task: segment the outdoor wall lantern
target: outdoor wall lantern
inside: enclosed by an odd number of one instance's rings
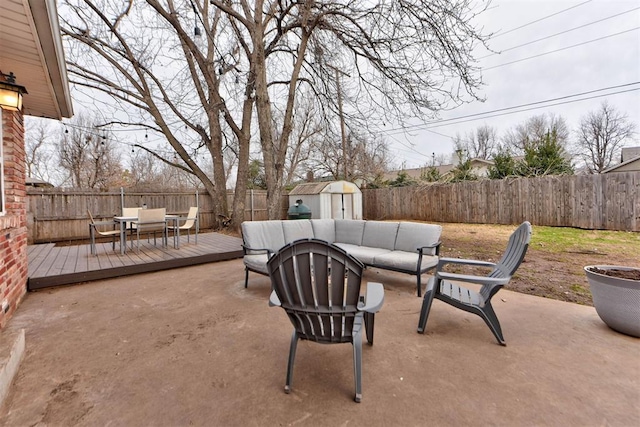
[[[12,71],[9,74],[5,74],[0,71],[0,108],[13,111],[22,111],[22,95],[27,93],[26,88],[15,83],[15,76]]]

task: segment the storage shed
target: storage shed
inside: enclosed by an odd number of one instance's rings
[[[330,182],[317,182],[298,184],[289,194],[289,202],[290,206],[296,203],[296,201],[301,199],[311,210],[311,218],[316,219],[362,219],[362,194],[359,188],[353,183],[345,181],[332,181]]]

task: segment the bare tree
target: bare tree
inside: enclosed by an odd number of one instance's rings
[[[518,125],[513,129],[507,131],[503,138],[503,149],[508,150],[516,155],[523,155],[527,149],[533,149],[545,139],[547,133],[555,132],[557,143],[567,151],[569,140],[569,129],[564,118],[560,116],[549,113],[530,117],[525,122]]]
[[[351,180],[374,181],[377,177],[381,177],[386,172],[391,161],[387,142],[379,136],[371,137],[367,135],[359,135],[354,133],[350,141],[350,157],[352,160],[350,166],[352,173]]]
[[[453,138],[454,145],[454,149],[464,151],[468,154],[470,158],[489,159],[493,156],[498,146],[497,132],[495,128],[487,125],[484,125],[477,128],[475,132],[470,132],[464,137],[457,135]]]
[[[122,182],[122,171],[119,154],[116,150],[111,138],[103,131],[98,130],[93,119],[86,115],[78,114],[68,122],[64,132],[60,130],[59,157],[59,164],[68,174],[71,185],[76,188],[106,190],[110,188],[120,186]]]
[[[50,120],[30,117],[25,117],[25,152],[27,172],[28,176],[52,183],[60,184],[63,179],[54,167],[53,171],[50,166],[54,164],[56,154],[53,143],[54,135],[56,135]]]
[[[224,13],[203,0],[148,0],[142,2],[111,0],[65,0],[60,11],[63,35],[69,42],[68,59],[69,71],[74,85],[94,95],[97,91],[110,98],[112,110],[103,109],[105,117],[103,127],[127,126],[144,129],[161,142],[156,144],[138,143],[135,148],[147,151],[166,164],[195,175],[213,199],[214,219],[228,212],[226,193],[225,148],[227,144],[235,145],[239,159],[236,189],[233,210],[238,226],[244,209],[251,125],[254,99],[252,94],[253,72],[249,69],[239,70],[240,45],[235,36],[234,26]],[[208,152],[213,168],[212,174],[202,168],[196,160],[204,152]],[[105,96],[93,95],[97,101]]]
[[[99,90],[120,103],[117,124],[145,126],[163,136],[182,161],[182,165],[160,155],[163,161],[194,173],[213,197],[217,211],[226,210],[224,148],[231,143],[238,148],[237,177],[233,211],[234,224],[241,222],[248,174],[252,116],[255,110],[267,189],[269,218],[279,216],[288,150],[301,139],[294,137],[296,102],[301,93],[313,97],[323,120],[337,116],[343,93],[345,111],[340,116],[354,128],[363,128],[391,117],[402,120],[425,115],[476,97],[475,90],[481,84],[471,53],[476,45],[486,40],[472,25],[473,18],[487,6],[466,0],[425,0],[413,2],[240,0],[149,0],[139,2],[115,0],[65,0],[63,11],[63,34],[74,42],[69,53],[70,72],[77,86]],[[205,148],[212,155],[213,180],[193,161],[193,148]]]
[[[619,112],[604,100],[598,110],[589,113],[581,119],[579,127],[576,133],[576,146],[590,173],[599,173],[611,166],[615,158],[619,157],[620,151],[626,141],[633,137],[635,130],[635,124],[631,122],[625,114]]]
[[[240,0],[236,14],[259,51],[256,57],[256,106],[269,200],[268,207],[270,218],[280,212],[283,170],[293,128],[292,119],[300,86],[309,86],[324,110],[325,117],[338,116],[355,128],[366,128],[391,116],[402,121],[415,116],[424,116],[449,104],[463,102],[467,95],[475,96],[474,91],[480,83],[471,54],[476,43],[484,43],[484,39],[470,23],[478,10],[472,2],[440,0],[409,2],[372,2],[355,0],[347,3],[327,1],[284,2],[255,1],[253,9]],[[284,111],[280,132],[273,132],[270,127],[275,107]],[[213,4],[226,11],[228,2],[213,0]],[[349,147],[343,147],[343,152],[349,152]]]
[[[293,143],[287,153],[285,165],[285,186],[291,185],[294,181],[306,179],[310,170],[309,161],[312,156],[312,150],[323,139],[324,131],[324,127],[318,110],[310,98],[303,98],[298,108],[296,108],[293,118],[293,129],[291,139]],[[277,123],[275,123],[273,128],[277,128]]]
[[[330,176],[334,179],[343,179],[344,159],[348,160],[347,167],[350,171],[349,179],[371,182],[382,176],[388,169],[391,162],[387,142],[379,136],[373,137],[367,133],[360,135],[354,132],[347,135],[346,153],[344,153],[340,138],[335,133],[331,134],[322,133],[322,137],[315,139],[311,147],[311,153],[308,161],[304,163],[307,171],[311,171],[322,176]]]
[[[126,187],[140,190],[153,189],[157,188],[156,172],[160,162],[154,155],[146,151],[139,150],[133,152],[129,162],[129,168],[125,171],[126,183]]]

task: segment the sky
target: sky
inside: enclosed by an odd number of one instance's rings
[[[439,114],[436,119],[428,117],[410,122],[411,130],[407,131],[389,122],[380,131],[388,144],[394,168],[415,168],[432,164],[433,154],[450,156],[453,152],[453,137],[473,132],[480,126],[487,125],[496,129],[499,136],[535,115],[549,113],[563,117],[571,131],[576,129],[583,115],[598,109],[604,99],[638,126],[634,145],[640,145],[640,0],[492,0],[488,9],[478,17],[477,26],[494,35],[488,44],[497,55],[481,47],[475,54],[479,61],[484,86],[477,92],[485,101],[476,101]],[[128,142],[150,142],[161,139],[150,134],[148,140],[142,132],[126,132]],[[77,91],[73,91],[75,113],[85,110],[85,97]],[[534,104],[516,109],[511,107]]]
[[[490,48],[500,54],[492,54],[482,47],[475,54],[481,68],[484,86],[479,93],[485,102],[477,101],[439,114],[439,118],[427,121],[449,120],[425,125],[425,121],[413,121],[414,128],[409,132],[390,125],[383,133],[387,140],[396,165],[406,168],[415,168],[431,164],[433,154],[449,154],[453,152],[453,137],[475,131],[479,126],[488,125],[495,128],[500,136],[531,116],[548,113],[562,116],[571,130],[576,130],[582,116],[598,109],[604,100],[628,117],[637,127],[636,142],[640,143],[640,0],[588,0],[568,1],[514,0],[493,0],[489,9],[479,17],[478,25],[495,35],[489,42]],[[521,108],[495,112],[488,112],[565,97],[566,98]],[[478,116],[450,120],[471,115]],[[526,108],[530,111],[518,112]]]

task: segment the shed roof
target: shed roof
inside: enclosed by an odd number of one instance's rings
[[[313,195],[323,193],[349,193],[360,192],[359,188],[353,183],[345,181],[329,181],[327,182],[314,182],[298,184],[289,194],[290,196],[299,195]]]

